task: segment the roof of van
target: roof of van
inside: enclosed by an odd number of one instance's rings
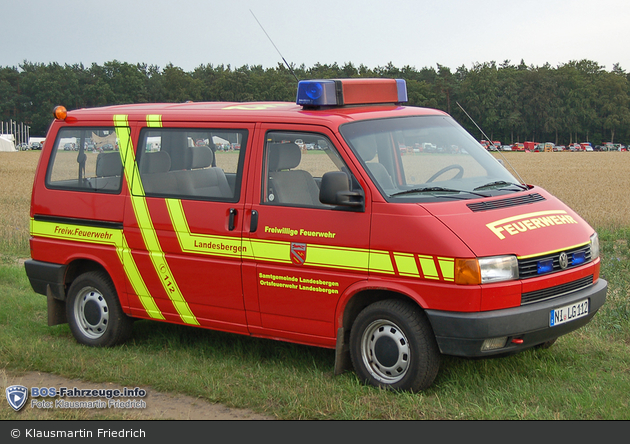
[[[130,121],[145,121],[147,115],[160,115],[162,121],[201,121],[268,122],[299,123],[331,122],[335,121],[338,125],[349,121],[392,117],[392,113],[399,116],[438,115],[448,115],[444,112],[435,109],[388,104],[376,105],[356,105],[312,108],[306,108],[291,102],[188,102],[184,103],[153,103],[118,105],[93,108],[85,108],[69,111],[67,121],[71,123],[75,118],[79,121],[111,120],[114,115],[126,115]]]

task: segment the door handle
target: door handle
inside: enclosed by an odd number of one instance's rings
[[[250,232],[254,232],[257,230],[258,224],[258,214],[257,210],[252,210],[251,214],[250,227]]]
[[[235,219],[237,214],[237,210],[235,208],[231,208],[230,207],[229,212],[228,231],[233,231],[235,227]]]

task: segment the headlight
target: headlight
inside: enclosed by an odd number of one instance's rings
[[[518,279],[519,274],[518,269],[518,262],[516,256],[511,255],[509,256],[502,256],[479,258],[478,260],[481,276],[481,284],[499,282]]]
[[[600,253],[598,236],[595,232],[590,238],[590,240],[591,260],[594,260],[598,258]]]

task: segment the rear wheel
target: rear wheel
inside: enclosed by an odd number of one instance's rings
[[[354,368],[360,378],[368,384],[396,390],[420,391],[429,387],[433,382],[439,370],[440,353],[427,318],[420,308],[408,302],[396,300],[383,300],[375,303],[365,308],[358,316],[352,327],[350,339],[350,350]]]
[[[77,341],[86,345],[100,347],[112,346],[123,342],[131,336],[133,320],[123,312],[113,284],[106,273],[94,271],[82,274],[73,282],[68,291],[68,297],[66,301],[66,312],[69,325],[72,332]]]

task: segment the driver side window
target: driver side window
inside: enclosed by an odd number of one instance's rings
[[[265,165],[262,202],[269,205],[299,206],[319,208],[331,208],[331,206],[322,204],[319,199],[319,193],[322,176],[327,172],[336,171],[348,171],[344,163],[329,139],[319,134],[296,132],[269,132],[266,137],[265,150]]]

